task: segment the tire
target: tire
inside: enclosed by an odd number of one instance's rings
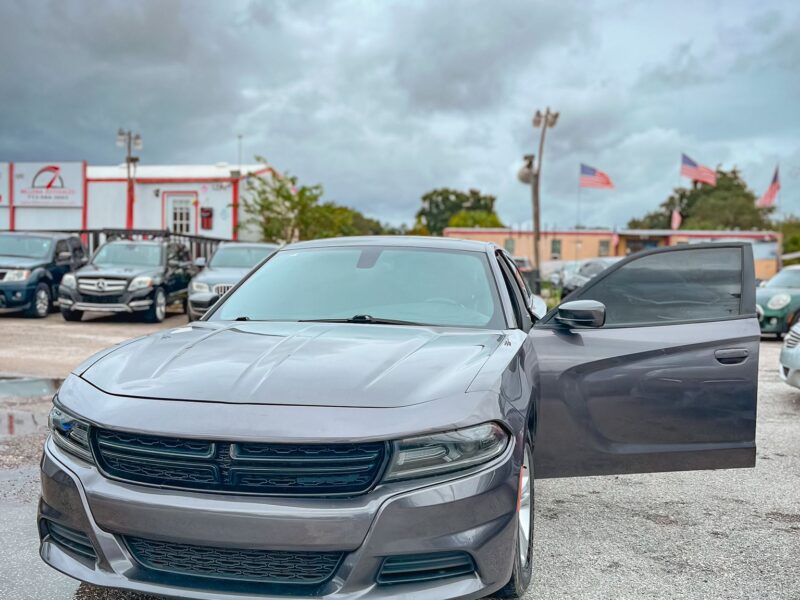
[[[532,451],[530,443],[526,440],[525,449],[525,463],[522,468],[527,472],[527,477],[523,474],[521,478],[523,482],[527,479],[528,493],[521,496],[517,533],[514,546],[514,563],[511,577],[507,584],[496,594],[498,598],[513,599],[522,599],[531,583],[533,572],[533,559],[534,505],[534,485]],[[526,514],[528,525],[526,542],[522,526]],[[526,552],[521,552],[519,548],[523,548]]]
[[[64,320],[72,322],[76,322],[81,321],[84,313],[78,310],[73,310],[61,309],[61,313]]]
[[[150,323],[162,323],[166,316],[166,308],[167,304],[166,295],[163,288],[158,287],[155,291],[153,297],[153,302],[149,309],[144,314],[144,321]]]
[[[26,311],[26,316],[36,318],[45,318],[49,313],[52,306],[50,288],[46,283],[40,282],[37,286],[30,306]]]

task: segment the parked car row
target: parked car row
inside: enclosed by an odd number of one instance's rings
[[[5,232],[0,235],[0,312],[23,312],[26,316],[44,318],[57,305],[66,321],[80,321],[86,311],[132,314],[150,323],[164,321],[168,306],[179,305],[192,321],[198,318],[253,267],[277,249],[273,244],[220,243],[207,266],[203,256],[193,261],[187,246],[166,237],[147,240],[120,239],[109,241],[99,247],[90,260],[79,236],[65,233],[35,233]]]

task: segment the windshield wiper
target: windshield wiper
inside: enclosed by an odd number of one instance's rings
[[[311,319],[301,319],[297,322],[342,323],[375,324],[398,325],[422,326],[427,324],[417,322],[373,317],[367,314],[360,314],[349,318]]]

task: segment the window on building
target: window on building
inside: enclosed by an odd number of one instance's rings
[[[172,202],[172,219],[171,228],[174,233],[181,234],[186,234],[191,233],[192,207],[192,200],[188,198],[175,198]]]
[[[598,255],[602,257],[609,256],[610,252],[610,240],[600,240],[599,242]]]
[[[515,250],[515,240],[512,238],[506,238],[504,242],[504,248],[509,254],[513,255]]]
[[[551,259],[560,259],[562,250],[562,243],[560,239],[552,239],[551,242]]]

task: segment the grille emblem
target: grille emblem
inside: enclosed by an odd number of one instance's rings
[[[96,285],[97,289],[102,291],[106,289],[106,281],[102,279],[98,279],[100,280],[97,280]]]

